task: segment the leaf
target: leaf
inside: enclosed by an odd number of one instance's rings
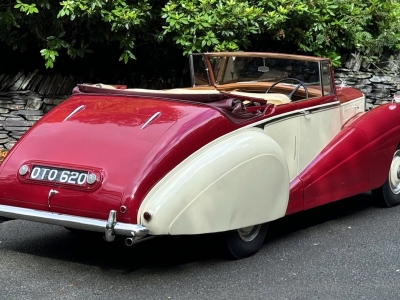
[[[46,68],[53,68],[54,65],[52,61],[48,60],[47,60],[45,64]]]

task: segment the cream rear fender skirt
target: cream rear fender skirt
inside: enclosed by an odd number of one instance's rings
[[[139,222],[148,228],[151,235],[169,234],[173,235],[186,234],[198,234],[225,231],[268,222],[284,216],[287,208],[289,193],[289,173],[283,152],[277,143],[258,128],[249,128],[244,130],[237,131],[216,140],[194,153],[163,178],[149,193],[144,200],[139,210],[138,217]],[[149,212],[152,216],[151,221],[145,221],[142,217],[144,212]]]

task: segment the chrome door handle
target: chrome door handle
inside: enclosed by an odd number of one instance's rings
[[[311,115],[310,111],[305,110],[301,110],[300,113],[300,114],[306,118],[307,120],[311,119],[310,113]]]

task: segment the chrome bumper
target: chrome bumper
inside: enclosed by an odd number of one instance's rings
[[[78,229],[97,232],[105,232],[105,239],[110,242],[114,240],[116,235],[132,237],[136,240],[145,237],[149,232],[147,228],[141,225],[137,224],[121,223],[116,220],[116,210],[111,210],[107,221],[83,217],[69,215],[49,212],[11,206],[0,205],[0,217],[12,219],[19,219],[50,224],[63,226],[65,227]]]

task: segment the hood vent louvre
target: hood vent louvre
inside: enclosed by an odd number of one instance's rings
[[[81,105],[68,115],[63,121],[64,122],[70,118],[77,113],[85,108],[85,105]]]
[[[148,126],[151,122],[158,118],[161,114],[161,112],[158,112],[156,113],[152,116],[144,123],[140,129],[142,130],[143,129]]]

